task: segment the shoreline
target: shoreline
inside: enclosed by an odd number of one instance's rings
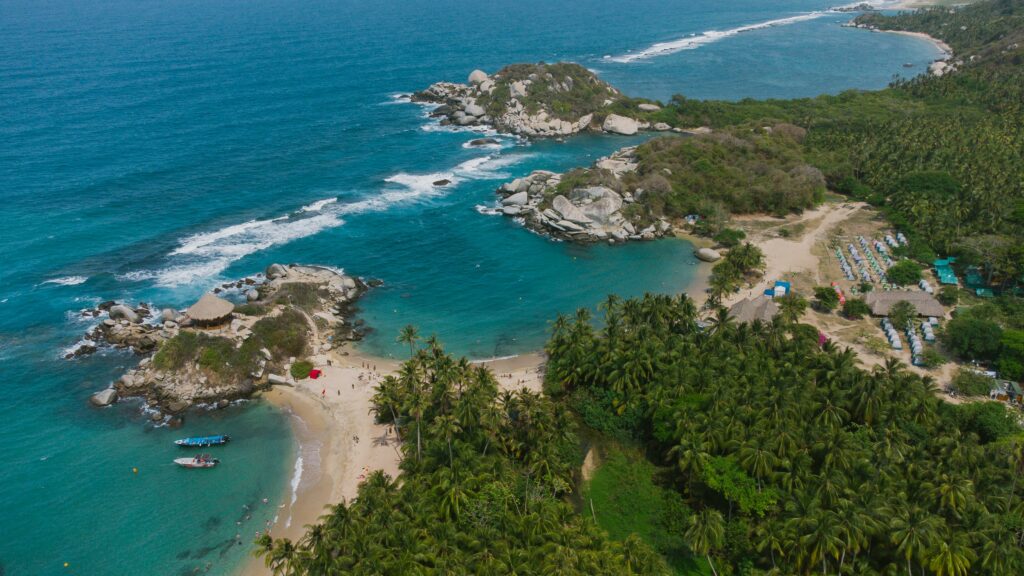
[[[355,498],[361,481],[368,472],[383,470],[393,477],[398,477],[401,455],[398,437],[389,425],[375,423],[371,413],[371,399],[377,384],[383,377],[396,372],[401,365],[399,360],[370,356],[349,344],[328,355],[327,364],[316,366],[324,372],[318,380],[304,379],[291,386],[276,386],[260,397],[287,414],[296,446],[292,461],[292,476],[279,500],[278,513],[269,530],[275,538],[286,537],[295,542],[304,535],[306,526],[316,523],[330,505]],[[544,359],[543,352],[531,352],[514,356],[473,361],[493,369],[502,389],[526,388],[540,392]],[[252,556],[237,569],[236,574],[251,576],[267,576],[271,574],[261,558]]]
[[[947,60],[953,56],[953,50],[947,43],[934,37],[922,32],[918,32],[894,30],[881,30],[881,32],[906,36],[922,39],[931,43],[942,52],[942,56],[936,60]]]

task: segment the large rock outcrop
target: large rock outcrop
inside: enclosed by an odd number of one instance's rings
[[[101,338],[111,343],[124,342],[139,352],[158,352],[143,359],[136,368],[128,371],[109,387],[92,395],[89,400],[94,405],[105,406],[125,397],[143,397],[148,405],[165,414],[176,414],[196,404],[222,405],[226,401],[250,396],[253,392],[268,385],[267,376],[273,372],[285,372],[292,359],[283,359],[271,353],[257,324],[263,320],[281,322],[283,317],[291,318],[288,327],[272,328],[279,333],[306,332],[306,353],[319,358],[341,342],[360,339],[364,333],[360,323],[352,320],[355,302],[369,287],[361,280],[325,267],[275,264],[269,267],[266,280],[224,284],[238,290],[240,295],[254,292],[259,296],[252,306],[240,310],[229,323],[201,329],[191,326],[184,315],[159,325],[133,324],[126,320],[104,319],[96,330],[102,332]],[[232,364],[225,350],[237,350],[244,362]],[[160,355],[161,346],[176,346],[174,356]],[[204,347],[217,351],[208,358],[198,354]],[[194,358],[178,358],[184,352],[198,355]],[[215,364],[222,357],[223,366]]]
[[[518,218],[531,230],[555,238],[579,242],[595,242],[600,241],[612,243],[654,239],[671,232],[671,227],[666,220],[645,214],[644,210],[624,210],[637,201],[631,194],[622,194],[604,185],[581,186],[566,190],[562,185],[562,175],[547,171],[538,170],[523,178],[518,178],[501,186],[497,192],[504,197],[498,202],[503,205],[502,214]],[[630,146],[594,164],[615,178],[636,169],[635,148]]]
[[[440,118],[443,125],[493,127],[502,132],[531,137],[559,137],[572,135],[588,129],[600,129],[601,124],[594,119],[605,117],[605,108],[623,100],[621,94],[613,87],[597,78],[593,73],[579,65],[567,63],[542,64],[520,64],[509,66],[491,76],[477,69],[471,73],[467,84],[440,82],[412,95],[412,101],[434,103],[439,105],[430,115]],[[630,118],[615,115],[610,132],[635,134],[638,128],[647,127]]]

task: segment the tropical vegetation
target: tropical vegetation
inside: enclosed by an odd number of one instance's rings
[[[397,376],[385,377],[372,400],[377,419],[395,426],[402,440],[401,478],[393,478],[376,470],[361,484],[355,500],[337,503],[298,541],[261,535],[257,551],[275,574],[302,575],[355,574],[404,576],[410,574],[523,574],[607,575],[668,573],[663,558],[636,536],[613,542],[590,518],[577,514],[564,498],[573,489],[573,473],[580,463],[572,416],[564,406],[530,390],[500,391],[494,375],[486,368],[446,354],[432,338],[403,365]]]
[[[684,500],[689,524],[680,536],[693,554],[704,556],[717,574],[862,574],[1004,575],[1024,572],[1024,502],[1020,477],[1024,469],[1024,440],[1019,426],[1002,404],[985,401],[959,406],[940,401],[931,378],[917,376],[895,359],[869,371],[858,367],[855,354],[827,343],[819,348],[816,329],[793,322],[737,324],[721,312],[705,330],[699,327],[694,303],[686,297],[647,296],[632,300],[608,299],[596,328],[586,312],[556,320],[547,349],[549,358],[544,390],[554,398],[573,398],[581,389],[602,400],[608,424],[622,417],[656,464],[673,467],[662,485],[677,491]]]

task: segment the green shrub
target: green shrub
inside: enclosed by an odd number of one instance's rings
[[[730,248],[737,246],[742,240],[746,238],[746,234],[741,230],[726,228],[714,235],[713,239],[718,243],[725,247]]]
[[[815,306],[819,311],[830,312],[836,309],[839,305],[839,296],[833,288],[828,286],[814,287],[815,301]]]
[[[306,349],[309,327],[303,314],[294,310],[286,310],[277,316],[264,318],[256,322],[252,327],[253,335],[249,340],[257,339],[256,341],[270,350],[273,356],[278,360],[290,357],[298,357],[303,355]]]
[[[901,331],[905,329],[906,325],[917,317],[917,312],[915,307],[910,303],[906,301],[901,301],[896,303],[890,308],[889,317],[896,329]]]
[[[290,372],[291,376],[296,379],[308,378],[310,371],[314,369],[314,365],[310,362],[305,360],[298,360],[291,365]]]
[[[862,317],[871,315],[871,310],[870,308],[863,299],[847,299],[843,307],[843,315],[849,319],[853,320],[862,318]]]
[[[987,396],[991,390],[994,382],[993,379],[966,368],[960,368],[954,377],[949,387],[954,391],[967,396]]]
[[[900,260],[886,271],[886,276],[890,282],[900,285],[909,285],[916,284],[921,278],[921,266],[910,260]]]
[[[946,306],[955,306],[959,300],[959,289],[955,286],[943,286],[939,291],[936,297],[940,303]]]
[[[1006,406],[999,402],[985,401],[962,404],[958,406],[958,418],[962,431],[977,433],[983,443],[996,441],[1004,437],[1020,432],[1020,428],[1015,419],[1009,412]]]
[[[274,297],[275,302],[292,305],[307,311],[315,310],[319,305],[318,285],[307,283],[283,283]]]
[[[1000,341],[1000,349],[998,361],[997,363],[1001,377],[1017,381],[1024,380],[1024,330],[1011,330],[1004,331]]]
[[[176,370],[182,368],[186,363],[194,360],[200,348],[200,336],[194,332],[182,331],[177,335],[163,343],[153,358],[153,363],[156,368],[162,370]]]
[[[998,324],[991,320],[975,317],[969,314],[959,314],[947,323],[941,337],[943,344],[958,357],[969,360],[991,361],[997,358],[1001,344],[1002,330]]]
[[[267,307],[259,304],[247,303],[235,307],[234,311],[239,314],[249,316],[265,316],[268,312]]]

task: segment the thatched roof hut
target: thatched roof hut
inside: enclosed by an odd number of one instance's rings
[[[739,323],[749,323],[759,320],[766,323],[770,323],[780,310],[778,305],[769,297],[762,295],[753,299],[745,298],[732,306],[729,311],[729,316]]]
[[[206,326],[217,325],[226,322],[231,316],[235,306],[230,302],[214,295],[210,293],[206,293],[197,302],[184,312],[195,323],[199,325]]]
[[[888,316],[891,309],[897,302],[905,301],[914,306],[919,316],[929,316],[942,317],[946,313],[943,307],[932,295],[919,291],[872,291],[866,295],[865,302],[871,309],[873,316]]]

